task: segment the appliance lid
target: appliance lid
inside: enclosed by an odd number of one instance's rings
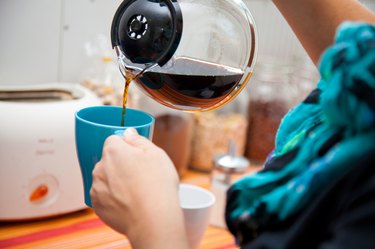
[[[141,64],[156,63],[162,66],[172,57],[178,46],[182,35],[182,13],[179,4],[176,0],[124,0],[117,10],[113,19],[111,30],[111,39],[113,48],[119,46],[127,59],[134,63]]]
[[[13,102],[58,102],[70,100],[76,100],[82,98],[85,94],[76,87],[68,87],[60,86],[56,85],[38,85],[34,86],[14,87],[0,87],[0,101]]]

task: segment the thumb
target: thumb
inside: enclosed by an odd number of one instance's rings
[[[138,147],[144,148],[148,147],[151,143],[151,141],[144,137],[138,134],[137,130],[133,128],[129,128],[127,129],[126,129],[123,135],[123,140],[127,143],[133,146]]]

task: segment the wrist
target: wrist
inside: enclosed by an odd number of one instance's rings
[[[188,248],[183,215],[182,211],[180,207],[178,197],[172,201],[170,200],[167,202],[162,201],[158,203],[154,203],[154,205],[144,212],[144,216],[139,218],[129,231],[127,235],[134,249],[157,249],[161,248],[166,249],[173,249],[177,248],[182,249]]]

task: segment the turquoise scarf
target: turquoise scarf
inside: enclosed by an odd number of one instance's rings
[[[356,161],[368,153],[375,150],[375,26],[363,23],[353,23],[345,22],[338,29],[334,45],[325,51],[321,59],[319,69],[322,77],[316,88],[304,101],[289,112],[282,121],[276,137],[275,149],[267,159],[264,170],[239,180],[229,189],[226,212],[226,218],[229,229],[236,237],[239,244],[250,241],[270,225],[282,221],[299,212],[321,192],[330,182],[354,167]]]

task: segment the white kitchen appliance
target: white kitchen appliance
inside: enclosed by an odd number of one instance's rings
[[[52,216],[72,212],[85,208],[83,190],[83,185],[75,147],[75,112],[82,107],[101,104],[100,100],[90,91],[77,84],[57,83],[50,84],[15,86],[0,86],[0,220],[4,221],[32,219]]]

